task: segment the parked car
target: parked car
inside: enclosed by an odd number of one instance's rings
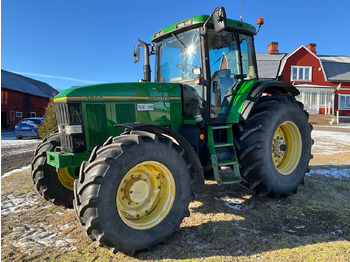
[[[44,118],[40,117],[34,117],[30,118],[26,118],[21,120],[15,127],[14,134],[15,132],[16,139],[21,139],[24,137],[30,137],[39,138],[38,130],[41,125],[42,125]]]

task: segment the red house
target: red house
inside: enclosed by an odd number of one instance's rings
[[[278,52],[278,42],[272,42],[269,46],[269,53],[258,53],[257,56],[259,74],[260,78],[271,79],[279,78],[283,82],[293,83],[299,89],[300,94],[296,99],[304,103],[305,107],[310,114],[338,114],[342,119],[350,118],[350,56],[339,56],[317,55],[316,44],[311,43],[306,46],[301,46],[289,53],[282,54]]]
[[[3,70],[1,70],[1,127],[13,126],[19,122],[22,118],[31,117],[39,117],[45,115],[45,108],[49,102],[50,97],[55,95],[59,92],[49,85],[45,83],[27,77]]]

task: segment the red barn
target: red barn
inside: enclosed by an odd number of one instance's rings
[[[312,43],[306,46],[301,46],[289,53],[282,54],[278,52],[278,42],[272,42],[269,46],[269,53],[258,53],[257,56],[259,74],[260,78],[271,79],[279,78],[283,82],[293,83],[299,89],[300,95],[296,98],[303,103],[310,114],[336,114],[338,111],[341,118],[350,118],[350,56],[339,56],[317,55],[316,48],[316,44]]]
[[[45,108],[49,102],[49,99],[58,93],[58,91],[49,85],[43,82],[32,79],[27,77],[3,70],[1,70],[1,127],[13,126],[23,118],[30,117],[39,117],[45,115]]]

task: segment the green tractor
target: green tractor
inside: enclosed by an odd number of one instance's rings
[[[244,22],[228,19],[223,8],[216,7],[212,14],[195,16],[166,27],[153,34],[151,45],[142,41],[134,47],[135,62],[139,60],[140,46],[145,50],[144,79],[134,83],[110,83],[71,88],[64,90],[54,98],[58,130],[46,137],[36,150],[32,163],[32,176],[37,189],[45,199],[68,208],[73,206],[82,228],[93,241],[112,250],[132,254],[136,251],[146,249],[163,242],[178,229],[184,217],[189,216],[188,203],[194,199],[193,187],[203,184],[206,176],[214,177],[218,184],[240,183],[257,194],[275,197],[284,197],[296,192],[309,168],[312,142],[311,135],[312,126],[308,122],[308,114],[294,97],[300,93],[293,85],[275,81],[260,81],[258,77],[254,45],[255,27]],[[155,81],[151,82],[149,55],[155,55]]]

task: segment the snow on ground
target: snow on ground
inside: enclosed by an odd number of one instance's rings
[[[313,146],[314,154],[333,155],[333,154],[350,152],[350,133],[346,132],[326,131],[321,131],[316,130],[312,131],[312,137],[315,141],[315,144]]]
[[[311,176],[315,174],[319,175],[323,175],[327,177],[331,177],[339,179],[343,179],[350,178],[350,166],[336,166],[338,167],[333,166],[320,169],[322,168],[317,168],[313,169],[311,166],[311,170],[307,175]]]
[[[30,165],[26,166],[25,166],[19,169],[16,169],[1,175],[1,179],[5,178],[15,173],[17,173],[23,171],[28,170],[30,169]]]
[[[38,145],[43,140],[37,139],[26,139],[16,140],[15,138],[13,139],[3,139],[3,137],[2,136],[1,143],[1,148],[8,148],[17,147],[25,145],[27,146]],[[22,150],[26,150],[25,148]]]

